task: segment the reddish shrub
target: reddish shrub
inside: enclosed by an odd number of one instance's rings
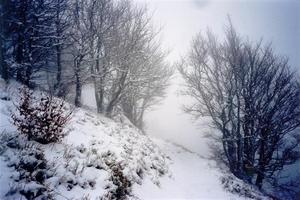
[[[66,110],[64,101],[60,99],[55,98],[51,95],[41,95],[41,97],[34,96],[33,92],[26,88],[21,88],[20,91],[21,96],[19,102],[16,106],[18,112],[11,115],[13,120],[13,124],[17,126],[17,130],[22,134],[26,135],[29,140],[34,140],[40,143],[45,144],[56,142],[60,141],[64,136],[63,129],[70,118],[71,112]]]

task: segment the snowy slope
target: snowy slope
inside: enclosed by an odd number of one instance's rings
[[[60,144],[39,145],[34,142],[25,142],[23,137],[15,139],[21,148],[8,148],[7,145],[15,135],[15,129],[9,121],[10,112],[14,112],[14,107],[12,102],[16,102],[16,98],[11,101],[0,100],[0,118],[1,148],[0,165],[1,169],[0,176],[0,199],[10,199],[12,196],[6,196],[7,192],[14,187],[27,187],[28,183],[20,181],[14,171],[14,165],[22,160],[18,154],[23,153],[21,149],[31,145],[35,145],[44,152],[51,175],[45,182],[49,190],[55,199],[79,199],[82,197],[88,197],[92,199],[99,198],[115,188],[116,186],[112,178],[114,166],[120,166],[123,174],[132,184],[141,184],[143,178],[150,180],[154,184],[158,185],[160,177],[168,173],[168,164],[169,160],[159,147],[124,119],[120,118],[123,122],[117,122],[94,113],[83,109],[75,109],[71,120],[65,129],[68,134]],[[19,198],[19,196],[14,196],[14,198]]]
[[[157,139],[153,139],[159,146],[172,160],[169,166],[172,175],[162,177],[160,183],[160,187],[156,187],[148,180],[144,181],[143,185],[136,185],[133,187],[135,195],[144,197],[141,199],[217,199],[221,200],[246,199],[268,199],[249,185],[246,185],[240,181],[233,178],[230,191],[235,191],[232,189],[240,189],[242,192],[234,194],[225,189],[221,183],[222,178],[228,177],[227,171],[220,171],[215,162],[197,153],[191,151],[180,145]],[[245,191],[253,197],[251,198],[239,195]]]
[[[154,187],[150,182],[146,182],[145,185],[140,186],[138,185],[134,188],[136,192],[139,196],[143,194],[149,199],[159,198],[168,199],[233,199],[235,196],[223,190],[221,186],[220,179],[221,175],[218,171],[214,169],[213,163],[204,158],[199,157],[199,155],[188,151],[179,146],[175,146],[174,144],[156,140],[156,141],[163,150],[165,152],[169,154],[172,159],[172,164],[170,165],[170,169],[172,172],[171,178],[163,178],[161,181],[161,188]]]
[[[216,166],[215,162],[173,143],[149,137],[143,134],[132,125],[123,117],[119,117],[118,122],[112,120],[84,109],[76,109],[71,120],[65,130],[68,134],[60,144],[41,145],[27,141],[19,137],[15,137],[15,129],[9,121],[10,112],[14,112],[13,102],[17,101],[13,97],[13,101],[0,100],[0,131],[1,135],[0,156],[0,199],[26,199],[16,193],[17,189],[30,190],[44,187],[47,192],[55,199],[99,199],[104,196],[108,199],[112,198],[112,194],[119,186],[115,181],[116,177],[115,168],[119,166],[122,174],[133,185],[128,185],[130,192],[126,195],[130,199],[246,199],[224,189],[221,180],[224,174]],[[44,184],[38,184],[32,181],[28,182],[24,181],[15,169],[16,163],[35,160],[31,154],[26,154],[33,149],[43,152],[47,163],[47,177]],[[8,148],[10,141],[15,141],[20,148]],[[15,86],[11,86],[11,91],[15,91]],[[0,91],[3,95],[3,86]],[[255,196],[261,196],[258,192]]]

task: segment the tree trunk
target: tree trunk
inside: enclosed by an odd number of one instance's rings
[[[81,97],[82,85],[80,75],[80,69],[81,57],[79,60],[75,60],[75,64],[74,62],[75,68],[75,82],[76,86],[75,95],[75,106],[80,107],[81,107]]]
[[[76,81],[76,89],[75,102],[75,106],[80,107],[81,107],[81,89],[82,87],[79,79],[77,76]]]
[[[117,91],[113,96],[106,109],[106,113],[105,113],[107,117],[111,117],[112,112],[114,108],[117,104],[120,99],[119,98],[122,91],[122,89],[120,85]]]
[[[259,160],[257,174],[255,185],[260,189],[262,188],[264,176],[265,170],[265,138],[262,138],[260,142],[259,156]]]
[[[103,113],[104,109],[103,106],[104,108],[103,102],[104,104],[104,90],[103,86],[104,87],[103,79],[101,76],[99,86],[99,105],[98,105],[100,113]]]
[[[30,65],[26,67],[25,78],[23,82],[24,84],[30,88],[31,88],[33,87],[30,81],[31,81],[32,71],[32,65]]]
[[[104,97],[104,90],[103,85],[104,85],[103,81],[105,74],[104,75],[105,71],[103,70],[105,67],[103,63],[101,67],[100,64],[100,58],[102,43],[102,38],[103,37],[99,36],[97,45],[96,58],[95,68],[93,73],[100,76],[97,82],[96,77],[94,77],[95,91],[95,95],[97,107],[97,112],[99,113],[103,113],[104,109],[103,107]],[[100,67],[102,68],[101,73],[100,71]],[[92,44],[93,46],[93,41]]]
[[[5,14],[4,16],[4,11],[6,8],[6,0],[2,0],[0,4],[1,8],[0,17],[0,63],[1,77],[6,81],[8,81],[9,75],[8,71],[8,67],[5,62],[4,51],[4,47],[3,49],[4,43],[5,38],[6,40],[5,32],[6,32],[4,24],[4,20]]]
[[[119,82],[117,91],[112,95],[112,98],[109,103],[106,109],[106,116],[111,117],[112,112],[114,108],[120,100],[120,96],[122,92],[123,88],[124,89],[123,87],[125,83],[128,73],[128,71],[126,71],[121,77]]]
[[[55,89],[57,92],[58,97],[61,97],[63,94],[61,90],[62,90],[61,77],[62,70],[61,61],[61,49],[59,45],[57,45],[56,48],[56,61],[57,67],[56,80]]]
[[[8,68],[5,62],[4,54],[3,49],[3,41],[1,37],[0,39],[0,63],[1,77],[6,81],[8,81],[9,77]]]
[[[22,83],[23,83],[23,59],[24,61],[23,54],[23,39],[21,35],[23,34],[20,31],[18,34],[18,42],[17,46],[16,57],[17,69],[16,80]]]
[[[97,53],[96,57],[96,61],[94,70],[92,67],[92,74],[94,74],[94,79],[95,95],[97,110],[98,113],[103,113],[103,78],[100,76],[103,76],[103,74],[99,74],[100,68],[100,58],[99,53],[100,55],[99,49],[99,47]],[[96,75],[99,75],[99,81],[97,81]]]
[[[117,101],[117,96],[119,95],[115,95],[111,101],[109,103],[106,109],[105,114],[107,117],[111,117],[111,116],[113,109],[114,108]]]
[[[257,174],[257,176],[255,184],[259,189],[262,189],[262,186],[264,177],[264,173],[263,173],[259,171]]]

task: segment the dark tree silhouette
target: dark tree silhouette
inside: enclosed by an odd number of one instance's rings
[[[291,72],[287,59],[274,53],[271,45],[263,46],[261,42],[254,44],[241,39],[230,24],[226,31],[226,37],[224,42],[219,42],[213,34],[208,31],[207,38],[199,34],[193,41],[191,51],[178,67],[187,84],[185,94],[194,98],[195,104],[188,106],[186,110],[197,116],[206,115],[211,117],[215,126],[222,134],[221,141],[223,145],[223,150],[228,162],[229,168],[236,176],[249,182],[253,182],[261,189],[264,182],[274,180],[279,171],[285,166],[294,163],[299,159],[299,152],[296,151],[299,146],[299,133],[297,129],[300,125],[300,91],[299,78],[296,73]]]

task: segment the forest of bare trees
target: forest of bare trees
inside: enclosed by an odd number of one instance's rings
[[[298,129],[300,125],[300,84],[298,75],[292,72],[287,59],[274,53],[271,45],[265,45],[261,42],[255,43],[243,40],[230,24],[227,28],[225,34],[225,39],[222,43],[209,31],[206,36],[199,34],[193,40],[190,52],[186,58],[179,64],[179,70],[186,82],[187,86],[184,93],[192,97],[195,103],[186,107],[186,111],[198,116],[210,116],[215,126],[222,134],[220,138],[223,148],[223,152],[231,172],[240,178],[254,184],[261,189],[267,182],[279,186],[278,173],[287,165],[295,163],[300,157],[299,146],[300,138]],[[296,186],[295,182],[289,184]]]
[[[144,112],[162,98],[172,72],[165,60],[166,53],[162,51],[157,36],[158,32],[153,27],[146,7],[140,7],[129,1],[97,0],[47,0],[43,1],[37,0],[30,1],[12,0],[3,0],[1,4],[2,13],[1,18],[1,35],[1,75],[6,81],[12,78],[32,88],[38,87],[49,91],[57,96],[62,97],[74,94],[73,103],[80,108],[82,104],[82,87],[86,84],[93,84],[96,102],[97,111],[111,117],[116,109],[121,109],[130,120],[138,127],[142,129]]]

